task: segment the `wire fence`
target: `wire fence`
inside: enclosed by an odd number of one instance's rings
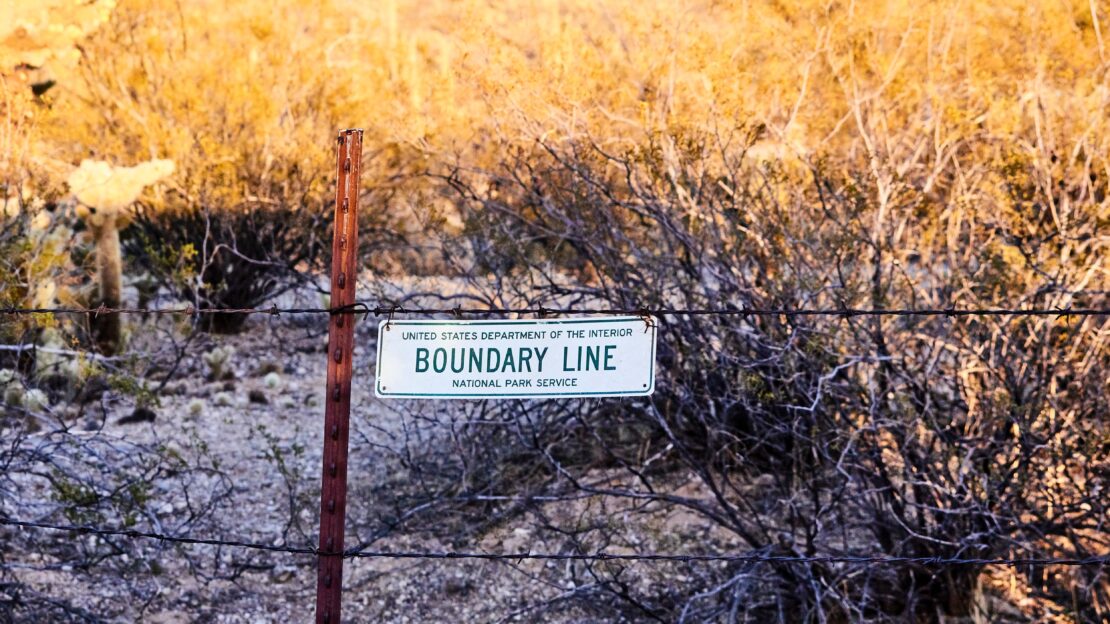
[[[265,543],[176,535],[128,529],[50,523],[15,519],[0,519],[0,525],[28,528],[55,530],[88,535],[134,539],[148,539],[168,543],[245,548],[262,551],[319,556],[341,556],[345,558],[512,560],[667,562],[691,563],[707,562],[885,565],[912,565],[933,567],[954,566],[1104,566],[1110,564],[1110,554],[1080,558],[987,558],[965,557],[914,557],[847,555],[804,556],[767,553],[717,554],[613,553],[601,552],[558,553],[526,552],[498,553],[455,551],[389,551],[358,548],[337,552],[326,552],[314,547],[279,546]]]
[[[622,308],[498,307],[406,307],[399,305],[376,305],[360,302],[349,306],[335,307],[197,308],[112,308],[103,306],[95,308],[66,307],[44,308],[0,308],[0,314],[12,315],[59,314],[98,315],[107,314],[178,315],[204,315],[225,314],[236,315],[329,314],[358,314],[379,316],[391,316],[400,314],[421,315],[452,315],[458,317],[469,315],[499,315],[513,314],[545,316],[594,314],[603,315],[667,316],[768,316],[887,317],[1104,317],[1110,316],[1110,308],[1078,308],[1064,307],[1042,308],[962,308],[958,307],[936,308],[753,308],[741,307],[707,308],[628,307]]]
[[[1060,566],[1098,568],[1110,565],[1110,553],[1085,557],[1053,557],[897,556],[858,554],[805,555],[777,552],[773,548],[743,553],[669,553],[655,552],[615,553],[602,550],[569,552],[504,552],[413,550],[374,550],[364,546],[333,552],[312,546],[279,545],[215,537],[172,534],[119,527],[55,523],[0,516],[0,526],[137,540],[153,540],[161,543],[241,549],[321,558],[417,560],[550,561],[617,562],[778,564],[868,566],[911,566],[934,568],[965,566]],[[346,314],[392,318],[397,315],[446,316],[458,319],[496,315],[533,315],[541,318],[578,315],[625,315],[645,317],[688,316],[759,317],[926,317],[951,319],[972,317],[1019,318],[1110,317],[1110,308],[1086,307],[1024,308],[1020,307],[868,308],[754,308],[738,306],[688,308],[635,306],[602,308],[529,306],[523,307],[409,307],[393,304],[361,302],[339,307],[296,307],[200,308],[196,307],[164,308],[92,307],[0,308],[0,315],[99,315],[116,314],[139,315],[247,315]]]

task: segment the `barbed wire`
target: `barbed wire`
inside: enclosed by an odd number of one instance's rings
[[[70,307],[40,308],[0,308],[0,314],[12,315],[59,314],[100,315],[107,314],[172,315],[210,315],[221,314],[256,315],[309,314],[356,314],[392,317],[396,315],[450,315],[460,318],[465,315],[498,315],[515,314],[545,316],[560,315],[703,316],[788,316],[876,317],[916,316],[927,317],[964,317],[975,316],[998,317],[1069,317],[1073,316],[1092,317],[1110,316],[1110,308],[1080,308],[1064,307],[1042,308],[962,308],[958,307],[934,308],[752,308],[745,307],[705,308],[630,307],[618,308],[499,307],[474,308],[460,307],[406,307],[398,305],[376,305],[372,307],[368,303],[358,302],[349,306],[335,307],[308,307],[198,308],[191,306],[180,308],[157,308],[151,309],[101,306],[94,308]]]
[[[467,551],[395,551],[355,549],[331,553],[312,547],[292,547],[244,541],[174,535],[129,529],[51,523],[7,518],[0,520],[0,525],[63,531],[82,534],[156,540],[160,542],[242,548],[290,554],[302,554],[320,557],[339,556],[347,558],[418,559],[454,560],[512,560],[667,562],[687,563],[702,562],[781,563],[849,564],[856,565],[916,565],[936,567],[951,566],[1101,566],[1110,565],[1110,554],[1081,558],[988,558],[966,557],[917,557],[845,555],[829,555],[811,556],[764,553],[720,554],[608,553],[600,551],[592,553],[536,553],[532,552],[490,553]]]
[[[830,555],[801,555],[770,551],[739,553],[612,553],[599,550],[592,552],[520,552],[498,553],[473,551],[373,550],[363,546],[332,552],[311,546],[295,546],[239,540],[163,533],[127,528],[65,524],[0,517],[0,525],[135,540],[152,540],[162,543],[242,549],[319,558],[321,565],[336,558],[351,559],[506,561],[549,561],[675,563],[721,563],[809,565],[957,567],[962,566],[1040,566],[1101,567],[1110,565],[1110,554],[1085,557],[1016,557],[1008,558],[834,554]],[[0,315],[74,314],[95,316],[113,314],[142,315],[266,315],[273,316],[303,314],[383,316],[390,320],[399,315],[446,316],[457,319],[499,315],[534,315],[540,318],[580,315],[624,315],[640,317],[650,324],[650,317],[680,316],[767,317],[937,317],[949,319],[960,317],[994,317],[1008,319],[1020,317],[1109,317],[1110,308],[1083,307],[1023,308],[992,307],[900,308],[751,308],[742,306],[687,308],[658,307],[587,308],[531,306],[527,307],[406,307],[394,304],[358,302],[347,306],[333,307],[289,307],[201,308],[190,306],[179,308],[76,307],[0,308]]]
[[[110,528],[85,525],[57,524],[37,521],[0,518],[0,525],[28,528],[48,529],[83,534],[89,534],[107,537],[122,537],[132,539],[148,539],[171,543],[234,547],[292,554],[301,554],[318,555],[318,549],[310,547],[293,547],[245,541],[175,535],[121,528]]]

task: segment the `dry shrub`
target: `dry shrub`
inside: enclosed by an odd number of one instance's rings
[[[1103,490],[1108,466],[1105,383],[1110,367],[1103,317],[894,317],[762,315],[706,316],[676,314],[660,317],[659,388],[650,401],[627,404],[617,415],[582,404],[528,408],[510,403],[494,411],[505,421],[526,422],[529,433],[501,439],[517,475],[534,461],[548,488],[571,483],[590,492],[685,507],[735,534],[750,551],[792,555],[871,554],[912,557],[1088,557],[1105,551]],[[740,128],[715,134],[681,131],[649,134],[642,146],[616,148],[587,141],[543,142],[534,149],[510,149],[499,167],[480,175],[455,169],[441,177],[454,192],[466,228],[440,242],[455,271],[473,278],[497,272],[483,297],[491,302],[553,307],[798,309],[1105,306],[1101,260],[1105,252],[1101,192],[1083,168],[1053,178],[1051,159],[1016,159],[1003,148],[983,164],[975,189],[995,181],[1004,192],[977,194],[978,207],[965,202],[967,174],[953,166],[906,166],[904,175],[829,155],[811,162],[755,159],[749,147],[759,141],[759,128]],[[715,618],[738,607],[755,619],[798,621],[963,617],[983,610],[979,567],[889,566],[858,577],[854,566],[774,564],[759,575],[739,568],[717,580],[716,602],[691,594],[676,603],[650,592],[625,597],[666,620],[685,610]],[[1030,590],[1080,619],[1094,618],[1109,598],[1106,585],[1091,568]],[[693,499],[672,496],[666,485],[670,470],[696,474],[707,494]],[[589,475],[616,467],[628,471],[628,489],[593,487]],[[1046,214],[1051,204],[1069,206],[1066,233]],[[499,482],[536,493],[534,479]]]

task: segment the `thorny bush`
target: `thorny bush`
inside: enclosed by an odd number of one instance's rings
[[[878,554],[903,557],[1086,557],[1106,552],[1107,394],[1110,360],[1102,318],[702,316],[660,315],[658,391],[648,400],[623,402],[620,409],[597,409],[592,402],[503,403],[464,408],[448,440],[458,462],[423,457],[449,488],[426,493],[435,496],[517,491],[536,496],[572,491],[691,511],[741,540],[742,551],[789,555]],[[990,173],[1005,183],[994,217],[969,223],[966,205],[910,176],[877,190],[872,172],[796,160],[759,161],[745,153],[759,132],[742,128],[730,139],[711,134],[655,134],[645,146],[618,150],[586,140],[507,149],[499,168],[480,173],[452,169],[439,177],[465,225],[460,235],[442,235],[444,265],[474,287],[469,297],[493,305],[722,309],[988,307],[1003,302],[1042,308],[1106,304],[1087,279],[1104,248],[1097,210],[1076,210],[1065,233],[1035,208],[1064,193],[1077,202],[1092,202],[1100,191],[1081,170],[1059,184],[1038,184],[1034,162],[1010,160]],[[930,621],[985,613],[989,608],[982,567],[899,566],[876,568],[775,562],[756,568],[733,566],[687,589],[635,588],[610,566],[583,564],[600,586],[640,615],[665,621],[744,618],[753,621]],[[1040,568],[1020,571],[1027,590],[1081,620],[1096,619],[1110,604],[1110,587],[1096,567],[1062,574]],[[609,539],[602,528],[552,520],[550,527],[587,552]],[[693,475],[697,495],[675,494],[682,475]]]

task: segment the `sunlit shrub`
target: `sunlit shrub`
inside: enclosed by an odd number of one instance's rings
[[[66,210],[54,204],[46,204],[42,198],[33,194],[37,189],[29,184],[0,188],[0,209],[3,213],[0,217],[0,308],[53,308],[74,282],[75,269],[70,260],[70,252],[73,246],[72,215],[67,218]],[[27,315],[4,315],[0,320],[0,344],[15,345],[33,345],[44,328],[56,325],[59,320],[46,312]],[[0,368],[17,363],[26,373],[35,369],[31,353],[0,352]]]

